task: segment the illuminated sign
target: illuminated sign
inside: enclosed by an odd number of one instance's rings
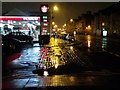
[[[103,32],[103,36],[107,36],[107,31],[104,30]]]
[[[47,19],[47,16],[43,16],[43,19]]]
[[[44,6],[41,7],[41,11],[44,13],[48,12],[48,7],[44,5]]]
[[[43,22],[47,22],[47,20],[43,20]]]
[[[24,17],[23,20],[38,20],[38,18],[34,17]]]
[[[47,31],[48,30],[44,30],[42,31],[46,33]]]
[[[30,20],[35,20],[40,21],[40,17],[25,17],[21,16],[23,17],[17,16],[0,16],[0,20],[6,21],[11,20],[17,21]]]
[[[48,24],[46,23],[42,24],[45,26],[48,26]]]
[[[29,28],[22,28],[24,27],[20,28],[20,30],[29,30]]]

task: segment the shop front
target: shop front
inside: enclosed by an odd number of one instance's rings
[[[0,16],[0,32],[2,35],[6,35],[10,33],[11,32],[22,32],[27,35],[32,36],[34,38],[33,41],[38,41],[38,37],[40,33],[40,17],[36,16]]]

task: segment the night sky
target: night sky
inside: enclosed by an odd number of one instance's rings
[[[44,4],[48,4],[50,8],[51,7],[54,7],[52,6],[57,5],[59,9],[60,10],[53,13],[55,17],[54,20],[56,24],[60,27],[61,26],[70,18],[76,18],[87,11],[92,11],[93,13],[98,11],[99,10],[103,9],[116,3],[117,2],[55,2],[57,3],[53,2],[48,3],[44,2],[46,3],[42,2],[11,2],[7,3],[9,2],[6,2],[2,3],[2,12],[4,13],[11,10],[15,8],[17,8],[23,11],[24,12],[35,11],[39,11],[39,9],[40,5]]]

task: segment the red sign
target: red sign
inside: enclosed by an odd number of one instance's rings
[[[44,5],[44,6],[41,7],[41,11],[44,13],[48,12],[48,7]]]
[[[26,17],[14,16],[0,16],[0,20],[6,21],[9,20],[17,21],[30,20],[35,20],[40,21],[40,17]]]
[[[29,30],[29,28],[20,28],[20,30]]]

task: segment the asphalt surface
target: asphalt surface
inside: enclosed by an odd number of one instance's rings
[[[36,42],[32,47],[28,45],[22,51],[22,52],[16,55],[16,54],[10,57],[14,58],[8,61],[5,71],[2,72],[6,73],[4,72],[10,72],[3,75],[3,90],[6,89],[12,89],[10,90],[17,89],[53,89],[51,90],[56,89],[62,90],[60,89],[66,90],[70,89],[74,90],[79,89],[101,89],[105,88],[109,89],[111,88],[116,89],[114,88],[119,88],[120,76],[119,70],[120,66],[119,67],[120,61],[119,54],[119,47],[117,45],[120,43],[116,40],[117,44],[112,44],[113,46],[116,45],[117,47],[113,48],[109,50],[110,46],[108,43],[110,42],[114,42],[115,41],[111,39],[106,41],[105,37],[103,43],[102,39],[104,38],[96,38],[88,36],[84,37],[79,35],[79,39],[76,39],[80,42],[79,43],[66,41],[61,39],[54,38],[50,38],[52,39],[48,45],[40,46]],[[48,71],[48,75],[44,75],[44,71]],[[114,52],[117,48],[118,52]]]

